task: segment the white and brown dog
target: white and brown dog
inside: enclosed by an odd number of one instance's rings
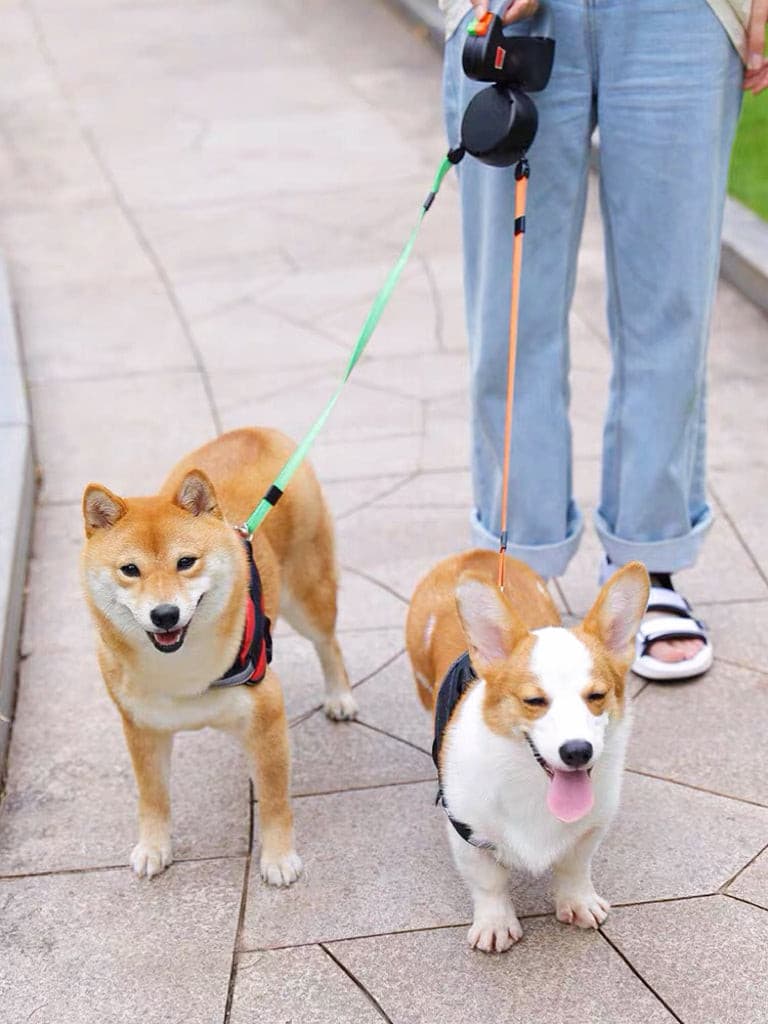
[[[119,711],[136,778],[139,797],[139,840],[131,855],[131,866],[140,877],[157,875],[171,862],[170,763],[174,732],[212,727],[232,733],[244,747],[259,798],[262,878],[274,885],[288,885],[298,877],[302,864],[295,851],[289,792],[289,748],[281,683],[269,665],[269,624],[281,610],[296,629],[313,641],[325,675],[327,715],[336,719],[355,717],[356,707],[335,635],[337,583],[332,526],[317,479],[307,463],[300,467],[282,501],[249,543],[233,528],[249,515],[256,496],[262,495],[295,447],[289,439],[275,430],[247,429],[230,432],[187,456],[171,473],[157,496],[123,499],[97,483],[87,486],[83,500],[86,541],[82,558],[82,581],[98,635],[98,659],[107,689]]]
[[[435,713],[435,758],[453,858],[472,895],[475,915],[467,937],[471,946],[486,951],[506,951],[523,933],[507,890],[509,868],[518,865],[537,875],[553,867],[557,919],[588,929],[603,923],[610,905],[594,891],[590,862],[617,808],[628,732],[624,681],[634,656],[635,636],[648,599],[648,573],[640,563],[625,565],[605,585],[581,625],[565,629],[542,580],[524,564],[508,558],[504,593],[496,587],[497,554],[476,549],[442,561],[418,585],[411,602],[406,629],[406,643],[422,704]]]

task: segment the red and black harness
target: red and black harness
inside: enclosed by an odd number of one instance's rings
[[[242,643],[233,665],[223,676],[211,683],[209,688],[220,688],[241,685],[253,686],[262,681],[272,657],[272,642],[269,619],[265,613],[263,593],[259,573],[254,561],[252,547],[249,539],[243,536],[250,573],[248,599],[246,605],[246,618]]]

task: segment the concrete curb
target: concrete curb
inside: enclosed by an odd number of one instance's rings
[[[768,314],[768,223],[735,199],[727,197],[723,226],[720,270],[721,276],[764,312]],[[443,19],[435,0],[386,0],[399,8],[412,20],[424,26],[430,40],[438,49],[442,49],[444,41]],[[598,169],[599,163],[593,151],[592,166]]]
[[[29,547],[34,509],[35,481],[31,419],[28,405],[15,320],[5,265],[0,258],[0,477],[3,487],[3,500],[0,504],[0,717],[0,783],[4,777],[8,745],[15,702],[20,633]]]

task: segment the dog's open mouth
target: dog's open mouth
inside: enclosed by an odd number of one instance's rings
[[[185,626],[174,630],[163,632],[146,632],[156,649],[164,653],[172,653],[178,651],[184,643],[189,623]]]
[[[543,758],[530,737],[526,733],[526,738],[534,757],[549,778],[547,793],[547,804],[551,813],[563,822],[574,822],[586,816],[594,805],[594,795],[590,769],[564,770],[552,768]]]

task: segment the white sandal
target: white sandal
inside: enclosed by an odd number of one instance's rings
[[[684,680],[701,675],[709,669],[713,661],[713,651],[703,623],[694,616],[691,606],[682,595],[666,587],[652,586],[646,613],[657,613],[643,619],[636,640],[636,657],[631,669],[642,678],[660,681]],[[700,639],[704,645],[693,657],[681,661],[669,662],[652,657],[648,652],[650,646],[657,641],[667,641],[677,639]],[[665,612],[669,614],[657,615]]]

